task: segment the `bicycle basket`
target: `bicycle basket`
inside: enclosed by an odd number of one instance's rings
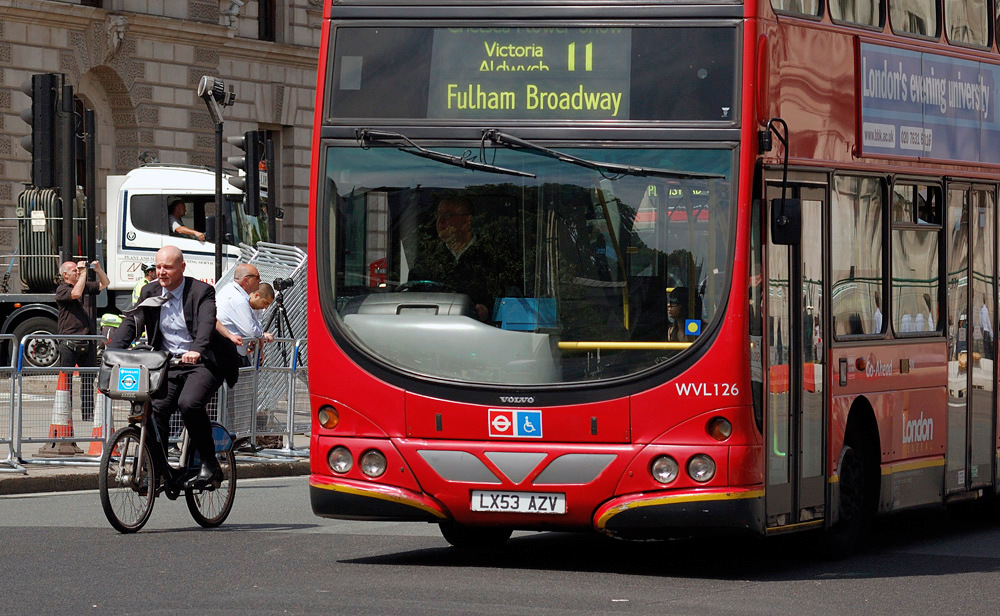
[[[129,349],[104,349],[98,376],[98,388],[110,398],[138,402],[145,402],[166,382],[169,354],[160,351]]]

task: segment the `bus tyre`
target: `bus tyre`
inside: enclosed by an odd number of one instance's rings
[[[849,433],[841,450],[838,467],[839,482],[838,521],[824,533],[822,549],[825,556],[832,559],[844,558],[854,552],[860,539],[868,528],[870,504],[866,502],[868,490],[866,484],[866,460],[859,441]]]
[[[440,530],[446,541],[453,546],[460,548],[491,548],[503,546],[512,534],[512,529],[501,527],[476,527],[463,525],[448,521],[440,523]]]

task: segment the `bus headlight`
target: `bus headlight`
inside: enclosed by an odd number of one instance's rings
[[[342,474],[350,471],[353,465],[353,459],[350,451],[345,446],[337,446],[330,451],[328,455],[328,462],[329,466],[334,472]]]
[[[359,460],[361,471],[367,476],[374,478],[381,476],[386,471],[387,465],[387,461],[384,455],[379,450],[371,449],[363,453]]]
[[[723,417],[713,417],[708,423],[706,427],[709,436],[718,441],[724,441],[730,437],[732,433],[732,425],[728,420]]]
[[[650,470],[651,474],[655,480],[661,483],[666,484],[675,480],[678,475],[679,469],[678,463],[671,456],[663,455],[654,459],[651,465]]]
[[[687,466],[687,470],[690,477],[695,481],[701,483],[709,481],[714,477],[716,470],[716,466],[712,458],[705,454],[697,454],[690,459]]]
[[[318,422],[323,428],[332,429],[336,427],[339,423],[339,412],[333,406],[324,406],[319,409],[317,416]]]

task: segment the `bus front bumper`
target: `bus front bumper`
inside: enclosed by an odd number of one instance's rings
[[[598,508],[593,518],[595,530],[611,535],[625,537],[684,537],[696,535],[747,533],[763,534],[765,525],[764,493],[762,489],[728,489],[691,492],[669,493],[664,492],[631,494],[616,498]]]
[[[321,517],[344,519],[395,521],[415,521],[438,522],[449,518],[441,504],[425,495],[416,493],[399,487],[365,483],[346,479],[334,479],[328,476],[312,474],[309,481],[311,503],[314,514]]]

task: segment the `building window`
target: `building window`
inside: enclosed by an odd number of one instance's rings
[[[276,41],[276,32],[277,28],[276,13],[276,4],[277,0],[258,0],[258,39],[264,41]]]

